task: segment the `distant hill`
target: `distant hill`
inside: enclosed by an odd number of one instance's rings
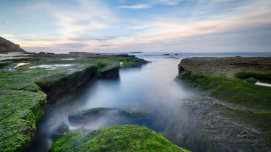
[[[2,37],[0,37],[0,54],[6,54],[12,52],[13,52],[27,53],[25,50],[21,49],[19,45],[15,44],[12,42]]]

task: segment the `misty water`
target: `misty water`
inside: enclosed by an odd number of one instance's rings
[[[149,114],[148,121],[134,124],[147,126],[161,134],[174,143],[180,145],[185,148],[188,148],[192,150],[201,151],[204,146],[200,141],[195,138],[198,129],[194,123],[186,114],[182,108],[183,101],[188,98],[196,94],[178,80],[176,78],[178,74],[178,64],[180,63],[180,59],[165,58],[147,58],[145,59],[152,62],[138,68],[121,69],[119,73],[119,78],[111,79],[103,79],[93,80],[83,88],[79,89],[72,93],[64,96],[53,104],[48,106],[46,112],[39,125],[36,136],[31,144],[31,147],[26,151],[33,151],[37,152],[48,151],[48,149],[52,143],[51,136],[54,129],[64,122],[64,123],[68,124],[70,129],[78,129],[78,126],[71,125],[68,121],[68,115],[72,112],[96,107],[119,108],[136,108],[146,110]],[[113,121],[109,121],[105,118],[94,122],[79,126],[80,128],[93,129],[115,125]],[[193,137],[193,143],[188,142],[190,137]]]

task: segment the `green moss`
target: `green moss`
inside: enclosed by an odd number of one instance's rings
[[[234,117],[238,117],[247,123],[262,129],[265,133],[264,138],[271,140],[271,98],[271,88],[269,87],[258,86],[241,79],[233,79],[222,77],[217,77],[206,75],[196,75],[189,71],[185,70],[179,77],[182,79],[186,80],[192,84],[203,90],[208,91],[214,97],[221,100],[248,107],[258,112],[252,112],[248,110],[241,110],[237,109],[227,108],[228,112]]]
[[[35,83],[42,88],[43,91],[47,92],[47,90],[48,90],[55,87],[63,86],[68,83],[75,82],[78,80],[79,80],[84,77],[84,75],[88,73],[91,74],[96,74],[97,68],[97,66],[89,65],[90,66],[80,71],[77,71],[70,74],[63,73],[59,73],[46,76],[41,78],[37,80],[36,81]]]
[[[96,69],[100,68],[101,71],[112,63],[118,62],[127,57],[114,57],[112,56],[99,58],[77,57],[72,61],[60,60],[63,58],[58,56],[48,57],[28,56],[28,58],[21,58],[9,59],[9,64],[5,64],[0,67],[0,134],[0,151],[22,151],[24,147],[28,144],[35,133],[37,123],[40,119],[44,112],[43,108],[46,102],[46,95],[41,91],[63,85],[67,83],[79,80],[86,74],[100,72]],[[44,65],[53,65],[55,64],[71,64],[71,66],[51,69],[41,68],[37,66]],[[15,68],[13,67],[20,62],[28,63],[30,64]],[[0,63],[6,63],[7,61],[1,62]],[[138,59],[132,59],[136,61]]]
[[[253,78],[264,82],[271,82],[271,71],[262,69],[246,69],[242,71],[235,74],[236,77],[240,79],[248,79],[251,78],[249,79]]]
[[[98,69],[97,70],[98,72],[102,72],[103,69],[109,64],[108,61],[109,60],[98,60],[97,63]]]
[[[140,66],[147,63],[147,61],[146,60],[134,57],[126,57],[116,56],[113,56],[109,57],[110,60],[118,62],[122,62],[122,68],[135,67]]]
[[[42,93],[41,91],[37,92],[26,91],[20,90],[1,90],[0,93],[0,133],[0,151],[19,151],[23,149],[30,141],[33,136],[34,136],[36,128],[36,122],[41,118],[44,113],[43,107],[46,103],[46,94]]]
[[[180,78],[183,79],[187,80],[193,84],[199,86],[201,89],[209,91],[211,95],[219,99],[230,102],[246,106],[254,109],[267,110],[271,110],[271,88],[269,87],[258,86],[250,83],[243,80],[237,79],[231,79],[223,77],[219,77],[204,75],[196,75],[191,72],[187,71],[184,72],[184,73],[180,75]]]
[[[145,127],[136,126],[132,125],[123,125],[121,126],[116,126],[107,128],[103,128],[98,130],[87,132],[69,133],[65,134],[60,138],[54,142],[49,151],[55,152],[59,152],[66,151],[66,152],[73,151],[121,151],[163,151],[168,152],[172,151],[177,152],[177,151],[182,152],[190,152],[173,144],[169,141],[157,133]]]
[[[113,64],[117,62],[118,63],[122,62],[122,64],[121,68],[137,67],[142,65],[146,63],[147,63],[147,61],[143,59],[138,58],[129,56],[125,57],[117,56],[108,56],[106,57],[98,58],[92,61],[93,62],[97,65],[98,69],[97,70],[98,72],[102,72],[104,69]]]
[[[97,61],[97,66],[100,67],[106,67],[108,63],[104,61],[99,61],[98,63]]]

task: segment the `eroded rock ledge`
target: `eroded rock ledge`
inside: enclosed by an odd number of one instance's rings
[[[21,151],[28,145],[35,134],[36,128],[38,122],[44,114],[44,106],[46,105],[48,96],[48,101],[53,102],[55,98],[68,92],[71,88],[75,88],[83,84],[90,79],[96,77],[100,77],[117,74],[120,67],[120,62],[122,62],[124,67],[128,67],[145,64],[145,60],[129,56],[113,56],[105,55],[97,57],[98,56],[78,56],[46,54],[40,55],[35,54],[22,57],[18,57],[0,61],[0,64],[4,62],[0,69],[0,119],[0,151]]]
[[[232,58],[191,58],[183,59],[179,65],[180,78],[187,80],[191,82],[196,86],[198,86],[202,89],[209,91],[211,95],[215,97],[229,102],[239,104],[251,108],[262,110],[271,110],[271,87],[267,87],[259,86],[249,82],[246,78],[253,78],[259,81],[271,81],[271,58],[257,58],[253,57],[253,58],[234,57]]]

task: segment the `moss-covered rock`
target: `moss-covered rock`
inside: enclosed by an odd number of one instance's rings
[[[147,112],[142,109],[136,109],[129,108],[125,109],[119,108],[107,108],[102,107],[98,108],[94,108],[80,111],[70,113],[68,119],[70,123],[75,124],[88,123],[98,119],[103,118],[113,119],[115,120],[115,124],[120,124],[124,122],[128,123],[128,122],[132,123],[133,122],[138,122],[143,120],[147,118],[148,112]],[[118,118],[117,119],[117,120],[114,119]],[[119,118],[124,118],[122,119]]]
[[[35,133],[37,123],[44,113],[43,107],[46,103],[46,94],[40,91],[39,92],[35,92],[20,90],[1,90],[0,93],[0,147],[0,151],[21,151],[31,140]]]
[[[117,109],[115,108],[91,108],[93,109],[89,109],[81,111],[74,112],[70,113],[68,119],[70,123],[83,123],[89,121],[95,120],[107,114],[111,111],[115,111]]]
[[[63,152],[63,151],[67,152],[78,151],[76,152],[97,151],[101,152],[106,151],[125,151],[129,152],[134,151],[145,151],[178,152],[190,152],[173,144],[169,141],[157,133],[145,127],[136,126],[132,125],[123,125],[121,126],[115,126],[107,128],[102,128],[94,131],[90,131],[73,133],[66,133],[60,138],[54,142],[49,151],[54,152]]]
[[[252,83],[258,80],[271,81],[271,58],[191,58],[182,60],[179,66],[180,78],[188,82],[194,86],[202,90],[209,92],[212,97],[219,99],[225,102],[230,102],[236,107],[241,107],[236,110],[232,108],[227,111],[232,111],[233,116],[241,119],[245,122],[260,129],[265,132],[264,139],[271,138],[271,125],[270,121],[271,109],[271,87],[259,86]]]
[[[252,84],[245,80],[248,78],[253,78],[267,80],[265,81],[271,80],[271,58],[189,58],[181,61],[179,65],[180,78],[181,78],[190,82],[204,90],[209,91],[211,95],[219,99],[233,103],[242,105],[251,108],[259,110],[271,110],[271,87],[267,87],[259,86]]]
[[[98,75],[102,71],[110,70],[111,64],[118,65],[121,60],[125,60],[126,57],[112,56],[102,56],[98,57],[84,56],[83,57],[66,55],[48,55],[30,55],[26,57],[18,58],[7,58],[7,60],[0,60],[0,151],[22,151],[30,142],[35,133],[38,122],[44,113],[43,107],[45,106],[47,97],[51,98],[67,92],[70,87],[74,89],[82,84],[94,75]],[[133,58],[132,63],[142,59]],[[131,62],[128,58],[126,62]],[[21,63],[27,63],[25,64],[19,64]]]
[[[122,63],[121,66],[121,68],[136,67],[140,66],[147,63],[147,61],[143,59],[137,58],[133,56],[112,56],[108,58],[105,58],[105,60],[111,59],[110,60],[112,61],[116,61]]]
[[[116,62],[111,63],[113,62],[110,63],[109,65],[108,62],[106,66],[101,66],[100,70],[98,71],[102,74],[99,75],[103,78],[118,78],[119,76],[120,63]]]
[[[60,138],[60,136],[61,138],[63,134],[70,132],[68,125],[63,122],[63,123],[60,124],[57,128],[53,130],[53,132],[51,136],[52,140],[54,141]]]
[[[199,88],[209,92],[212,96],[218,99],[240,105],[257,110],[271,110],[271,87],[266,87],[255,85],[244,80],[236,79],[231,79],[224,77],[205,75],[196,74],[190,71],[185,71],[178,77],[185,80],[198,87]]]

